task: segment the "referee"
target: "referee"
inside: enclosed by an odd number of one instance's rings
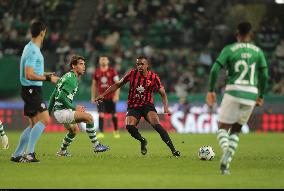
[[[40,21],[33,21],[30,27],[31,37],[31,41],[25,46],[21,57],[20,66],[20,80],[22,88],[21,89],[21,96],[24,101],[24,115],[28,117],[29,122],[29,126],[24,130],[20,137],[19,143],[17,147],[15,152],[12,154],[11,161],[16,162],[40,162],[35,156],[35,152],[34,152],[36,143],[43,132],[45,128],[49,121],[49,114],[46,106],[43,100],[42,89],[43,81],[48,81],[53,83],[57,82],[58,78],[52,74],[44,74],[44,58],[42,54],[40,49],[43,43],[44,38],[46,33],[46,28],[45,24]],[[25,147],[27,155],[23,157]]]

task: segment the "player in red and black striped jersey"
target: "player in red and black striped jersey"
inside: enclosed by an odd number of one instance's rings
[[[137,58],[136,63],[137,68],[129,71],[121,80],[110,87],[103,93],[98,96],[95,100],[95,102],[99,102],[104,99],[104,97],[120,88],[128,82],[130,88],[128,98],[128,104],[126,120],[126,128],[131,135],[133,137],[141,142],[141,152],[144,156],[147,152],[147,147],[146,149],[147,142],[145,138],[143,138],[136,127],[142,117],[144,117],[153,127],[160,135],[162,139],[167,145],[171,150],[172,154],[177,157],[180,157],[180,152],[176,150],[167,132],[160,124],[156,109],[153,103],[153,92],[158,91],[161,96],[164,107],[164,113],[169,115],[171,114],[168,108],[168,101],[166,93],[158,75],[148,69],[149,63],[146,57],[141,56]]]
[[[97,91],[99,96],[100,95],[104,92],[112,85],[119,81],[119,78],[117,72],[114,68],[110,67],[109,66],[109,58],[106,56],[100,56],[99,61],[99,63],[100,67],[94,72],[93,77],[91,91],[92,102],[94,102],[94,98],[96,97],[96,93]],[[116,111],[116,103],[119,99],[119,90],[115,90],[117,91],[111,93],[104,97],[104,101],[97,104],[99,115],[99,127],[100,133],[98,133],[97,137],[99,138],[103,138],[104,136],[103,132],[104,118],[104,113],[109,113],[112,115],[112,119],[114,126],[114,136],[115,138],[119,138],[120,136],[118,132],[118,123]]]

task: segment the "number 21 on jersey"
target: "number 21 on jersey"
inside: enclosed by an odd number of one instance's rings
[[[254,85],[254,81],[255,67],[256,63],[251,64],[253,65],[248,65],[248,63],[247,62],[243,60],[238,60],[240,61],[236,62],[234,68],[235,72],[241,72],[239,77],[235,80],[235,84],[246,85]],[[245,78],[249,71],[250,72],[249,79],[250,80],[245,79]],[[243,69],[244,70],[240,71],[242,67]]]

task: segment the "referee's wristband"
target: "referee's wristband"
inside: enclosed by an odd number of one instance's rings
[[[45,81],[49,81],[50,83],[51,79],[51,75],[45,75],[46,79]]]

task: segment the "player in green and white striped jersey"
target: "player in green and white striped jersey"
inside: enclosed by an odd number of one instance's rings
[[[268,79],[268,67],[262,50],[251,42],[252,35],[251,24],[248,22],[241,22],[237,28],[237,38],[238,42],[229,45],[224,48],[211,69],[209,80],[209,91],[206,100],[208,105],[212,107],[216,100],[216,96],[214,89],[220,69],[224,67],[227,69],[227,79],[224,96],[221,105],[219,113],[219,129],[217,133],[217,139],[223,151],[223,154],[220,167],[222,174],[229,174],[229,165],[237,148],[239,140],[239,133],[243,125],[246,124],[253,110],[255,105],[263,105],[263,95]]]
[[[96,136],[96,132],[94,127],[94,123],[92,115],[86,112],[84,107],[80,105],[74,106],[73,103],[73,99],[77,92],[78,87],[78,83],[77,78],[85,73],[85,60],[82,56],[74,55],[71,59],[70,65],[71,71],[67,73],[59,79],[49,101],[48,110],[50,114],[54,110],[54,116],[59,124],[64,124],[65,128],[69,131],[64,138],[60,149],[57,153],[58,156],[71,156],[71,154],[67,152],[67,147],[70,146],[76,135],[78,127],[77,123],[83,122],[86,123],[86,130],[93,145],[94,152],[102,152],[106,151],[110,148],[99,143]]]
[[[0,122],[0,135],[2,143],[3,149],[8,149],[9,147],[8,138],[6,134],[5,133],[3,125],[1,121]]]

